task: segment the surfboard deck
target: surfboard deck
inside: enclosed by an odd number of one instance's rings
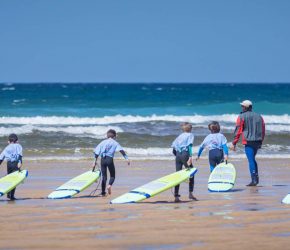
[[[287,195],[286,195],[282,201],[283,204],[290,204],[290,193]]]
[[[28,175],[28,171],[26,170],[22,170],[20,171],[16,171],[0,179],[0,197],[6,194],[16,187],[24,181]]]
[[[54,191],[48,195],[49,200],[50,199],[61,199],[70,198],[83,191],[89,187],[95,182],[97,181],[100,176],[100,172],[101,171],[97,170],[95,171],[88,171],[70,180],[59,187]]]
[[[225,192],[229,191],[234,187],[236,179],[236,171],[234,165],[230,163],[225,164],[227,163],[224,162],[216,166],[210,175],[208,182],[208,190],[211,192]]]
[[[193,177],[197,171],[196,167],[190,169],[185,169],[171,174],[158,179],[132,190],[131,191],[112,200],[110,203],[113,204],[134,203],[139,202],[154,196],[175,186],[185,181],[191,177]]]

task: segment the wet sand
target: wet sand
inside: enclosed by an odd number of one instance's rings
[[[188,184],[184,183],[181,187],[182,203],[173,203],[173,196],[170,190],[139,204],[110,205],[109,201],[133,188],[174,171],[174,161],[136,161],[129,167],[122,161],[117,161],[117,177],[114,187],[112,196],[104,198],[87,196],[96,188],[92,187],[80,194],[76,198],[61,200],[49,200],[45,197],[55,188],[71,178],[89,169],[91,162],[26,162],[26,166],[29,171],[29,176],[25,183],[18,188],[16,195],[20,200],[7,202],[6,197],[0,197],[0,249],[145,249],[290,249],[290,206],[281,204],[281,200],[290,190],[290,159],[286,160],[259,160],[260,168],[260,185],[256,187],[248,187],[244,186],[249,182],[249,176],[246,160],[237,160],[233,161],[237,169],[238,177],[234,191],[227,193],[208,193],[207,188],[207,182],[209,170],[206,160],[201,160],[198,164],[199,171],[196,176],[195,193],[199,201],[187,201],[187,194]],[[5,172],[5,166],[0,169],[1,177]]]

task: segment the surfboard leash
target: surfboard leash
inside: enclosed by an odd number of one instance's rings
[[[101,169],[98,163],[96,163],[97,166],[100,173],[100,176],[98,180],[96,189],[95,189],[88,195],[91,196],[95,196],[95,194],[98,189],[102,179],[102,174]],[[93,171],[95,171],[95,167],[94,166]]]

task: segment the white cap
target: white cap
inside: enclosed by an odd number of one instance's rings
[[[249,100],[244,100],[244,101],[240,103],[240,105],[247,108],[251,106],[252,106],[252,102]]]

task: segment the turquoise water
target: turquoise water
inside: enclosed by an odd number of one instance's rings
[[[290,84],[65,84],[0,84],[0,149],[5,146],[7,135],[13,132],[18,134],[29,155],[44,156],[57,154],[69,157],[73,154],[76,158],[90,155],[91,150],[105,135],[106,131],[110,128],[116,129],[119,135],[118,140],[133,154],[146,157],[155,156],[166,156],[170,153],[169,149],[171,142],[180,132],[180,122],[188,121],[193,123],[196,147],[208,133],[207,124],[212,120],[219,121],[229,141],[232,140],[235,121],[240,110],[240,102],[245,99],[253,100],[255,110],[264,116],[267,126],[267,135],[264,148],[261,152],[266,155],[277,154],[290,155],[289,139],[290,125]]]
[[[188,115],[197,114],[206,115],[236,113],[240,110],[238,103],[245,99],[251,99],[255,104],[255,109],[264,114],[289,114],[290,110],[290,84],[14,84],[12,85],[0,85],[0,113],[4,116],[35,116],[39,115],[44,116],[52,115],[67,116],[90,117],[101,117],[107,115],[111,116],[119,114],[126,115],[149,115],[153,114],[162,115],[166,114],[181,115]]]

